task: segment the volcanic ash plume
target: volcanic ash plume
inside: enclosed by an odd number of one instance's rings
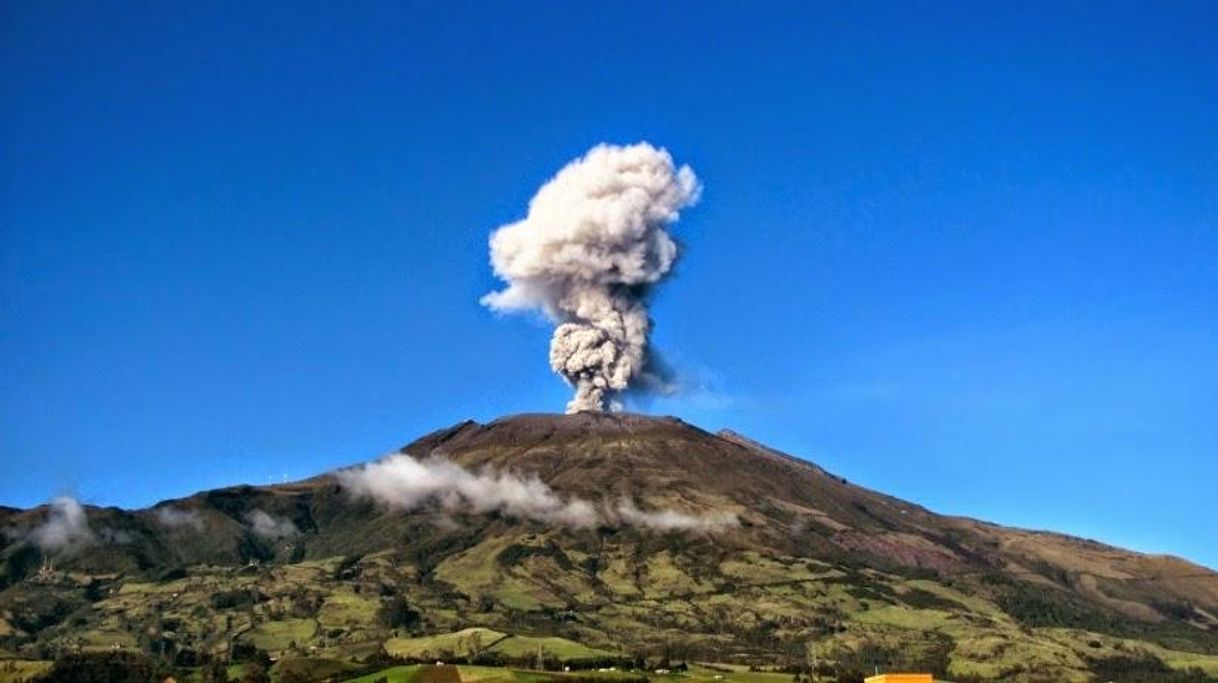
[[[568,413],[619,407],[614,397],[646,374],[650,322],[647,305],[650,289],[668,275],[678,256],[677,246],[666,228],[679,219],[679,210],[696,202],[701,186],[689,166],[676,167],[668,151],[642,143],[629,146],[599,145],[571,163],[540,188],[530,203],[525,219],[496,229],[490,240],[491,261],[496,275],[509,284],[506,289],[483,296],[482,303],[498,311],[539,310],[558,324],[550,342],[550,366],[577,390],[567,409]]]

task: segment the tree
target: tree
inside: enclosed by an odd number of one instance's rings
[[[244,674],[241,680],[244,683],[271,683],[271,679],[268,671],[268,667],[259,659],[254,659],[246,665]]]
[[[399,595],[391,599],[381,610],[381,618],[386,627],[410,629],[417,627],[420,622],[420,614],[411,607],[403,597]]]
[[[205,665],[203,673],[203,679],[204,683],[229,683],[227,667],[223,661],[217,658],[213,658]]]
[[[153,659],[141,653],[117,651],[101,653],[68,653],[58,658],[49,672],[40,680],[50,683],[150,683],[157,680]]]
[[[279,683],[309,683],[310,678],[302,672],[296,669],[281,669],[279,676]]]
[[[481,653],[483,645],[481,631],[475,630],[470,634],[468,643],[469,657],[471,662],[477,659]]]

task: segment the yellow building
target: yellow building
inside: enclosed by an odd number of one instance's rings
[[[908,673],[888,673],[865,678],[865,683],[934,683],[932,674]]]

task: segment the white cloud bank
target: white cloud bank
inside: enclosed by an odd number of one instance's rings
[[[156,509],[154,513],[156,521],[162,525],[171,529],[191,529],[197,532],[202,532],[205,527],[204,521],[201,515],[193,510],[179,509],[171,507],[161,507]]]
[[[535,477],[521,478],[509,473],[484,472],[476,474],[452,462],[436,458],[421,461],[404,454],[398,454],[353,469],[343,470],[336,474],[342,486],[358,497],[368,497],[391,507],[408,510],[435,500],[447,508],[468,510],[478,513],[499,512],[512,517],[579,527],[595,526],[600,520],[596,510],[586,502],[579,500],[563,501],[552,489]]]
[[[73,549],[96,542],[97,538],[90,527],[84,507],[76,499],[69,496],[59,496],[51,501],[47,519],[33,529],[29,534],[29,539],[44,552],[55,552]]]
[[[245,517],[250,526],[251,531],[257,536],[270,540],[280,540],[297,536],[300,531],[290,519],[276,517],[262,510],[255,509],[248,512]]]
[[[696,516],[669,509],[663,509],[652,512],[640,510],[631,499],[622,499],[616,509],[619,519],[625,523],[660,531],[693,531],[712,532],[739,525],[735,514],[727,512],[718,512],[706,515]]]
[[[394,454],[378,461],[334,473],[340,485],[356,498],[368,498],[395,509],[411,510],[428,503],[437,503],[449,510],[483,514],[495,512],[515,518],[577,528],[586,528],[604,524],[622,524],[664,531],[689,531],[714,532],[737,524],[736,516],[730,513],[696,516],[672,510],[642,511],[628,498],[613,506],[598,506],[577,497],[564,499],[546,484],[534,476],[523,477],[490,469],[475,473],[453,462],[436,457],[420,460],[406,454]]]
[[[47,554],[70,554],[97,544],[127,544],[136,541],[136,535],[125,530],[91,526],[84,506],[74,497],[63,495],[52,499],[48,504],[49,509],[45,518],[31,528],[9,528],[6,533],[31,543]]]

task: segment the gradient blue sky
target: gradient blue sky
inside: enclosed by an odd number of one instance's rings
[[[712,428],[729,427],[817,462],[853,481],[950,513],[1072,533],[1218,566],[1218,59],[1218,3],[717,3],[284,3],[72,2],[4,2],[0,13],[0,504],[30,506],[67,491],[90,503],[136,506],[218,485],[297,478],[381,454],[424,432],[465,418],[562,409],[569,392],[546,368],[547,327],[525,318],[496,318],[477,303],[493,287],[485,240],[494,227],[520,217],[537,185],[596,142],[653,141],[693,167],[705,183],[704,199],[678,225],[686,256],[655,302],[656,341],[694,389],[641,407]]]

